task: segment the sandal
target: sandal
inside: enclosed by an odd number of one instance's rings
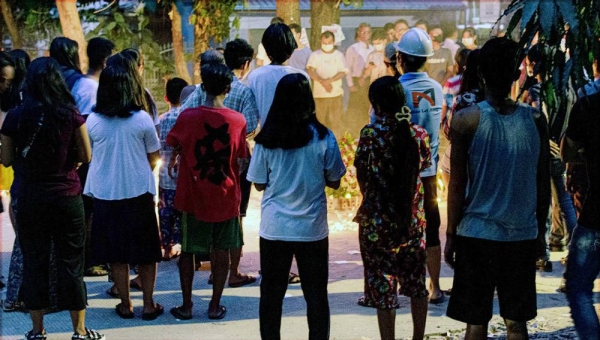
[[[134,313],[131,311],[127,313],[123,312],[122,307],[123,307],[122,303],[120,303],[116,305],[115,310],[116,314],[123,319],[133,319],[134,317]]]
[[[143,313],[142,316],[142,320],[147,321],[151,321],[156,319],[156,318],[164,313],[164,307],[161,305],[157,303],[155,303],[155,309],[153,312],[147,313]]]
[[[218,310],[217,314],[210,314],[212,313],[208,312],[208,318],[211,319],[215,320],[222,319],[225,317],[227,311],[225,306],[220,305]]]
[[[192,319],[192,313],[186,314],[183,310],[183,306],[179,306],[177,307],[172,307],[174,308],[170,309],[170,313],[177,319],[182,320],[188,320]]]
[[[92,329],[85,328],[87,334],[83,335],[75,333],[72,335],[71,340],[101,340],[105,339],[105,335],[96,331]]]
[[[26,333],[25,334],[25,339],[28,340],[46,340],[47,338],[45,329],[40,333],[39,333],[34,334],[32,330]]]
[[[251,284],[257,281],[256,277],[251,276],[249,275],[245,275],[244,279],[242,281],[234,283],[230,283],[227,285],[231,288],[236,288],[241,287],[246,285]]]
[[[364,307],[368,307],[375,308],[375,305],[374,305],[372,300],[368,299],[365,298],[365,296],[361,296],[357,301],[357,304]]]
[[[300,278],[298,274],[291,272],[290,271],[289,276],[288,283],[291,284],[295,284],[300,283]]]

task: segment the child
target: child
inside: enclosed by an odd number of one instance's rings
[[[373,45],[375,50],[368,55],[365,68],[363,72],[362,79],[370,78],[370,82],[371,84],[377,79],[388,74],[387,68],[384,62],[384,52],[387,40],[386,32],[382,30],[374,30],[372,37]]]
[[[167,165],[173,151],[171,147],[166,144],[166,138],[169,132],[175,124],[180,112],[180,95],[183,88],[188,85],[186,81],[180,78],[172,78],[166,82],[166,94],[164,99],[169,105],[169,111],[161,115],[159,119],[159,137],[161,144],[160,157],[162,161],[159,174],[159,205],[158,209],[161,234],[161,240],[163,251],[163,260],[167,261],[174,257],[179,256],[181,251],[181,235],[180,230],[181,216],[181,212],[174,208],[174,203],[177,175],[171,178],[168,173]]]
[[[246,122],[243,115],[224,106],[223,102],[231,87],[233,75],[227,66],[220,64],[209,64],[201,66],[202,88],[206,93],[206,99],[203,106],[183,110],[167,137],[166,142],[177,151],[173,153],[169,162],[169,172],[179,169],[175,199],[175,207],[183,212],[182,221],[182,251],[179,264],[181,285],[184,305],[171,309],[171,314],[181,320],[192,319],[192,287],[194,271],[194,254],[211,254],[211,260],[213,280],[213,294],[208,309],[208,319],[223,319],[226,314],[226,308],[220,304],[222,294],[229,269],[229,254],[231,249],[241,248],[243,244],[243,237],[239,219],[241,195],[239,176],[247,162],[246,133]],[[175,165],[179,154],[179,163]]]

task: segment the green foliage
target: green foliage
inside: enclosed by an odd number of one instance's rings
[[[545,44],[548,48],[544,50],[544,66],[541,70],[542,82],[542,99],[545,103],[550,122],[557,122],[561,125],[563,120],[554,118],[564,118],[567,103],[564,99],[566,91],[575,90],[582,87],[588,80],[586,74],[591,76],[593,59],[592,53],[594,45],[599,43],[600,31],[600,0],[513,0],[501,17],[512,16],[507,29],[507,36],[512,36],[513,31],[520,25],[518,61],[522,60],[537,34],[539,43]],[[564,48],[560,47],[564,36],[565,40]]]
[[[355,8],[361,8],[363,5],[364,0],[342,0],[341,3],[345,6],[351,6]]]
[[[98,16],[96,20],[99,22],[98,26],[87,34],[86,39],[90,39],[97,36],[102,36],[114,42],[116,46],[117,51],[124,49],[133,47],[139,49],[144,56],[145,63],[144,66],[147,71],[159,71],[161,75],[169,74],[174,72],[173,61],[166,58],[161,54],[161,47],[156,42],[151,31],[147,27],[149,22],[149,18],[144,13],[142,8],[132,16],[126,16],[121,12],[116,9],[112,9],[108,16]]]
[[[240,22],[239,17],[234,10],[238,0],[223,0],[219,1],[201,0],[196,0],[192,14],[189,19],[191,24],[197,26],[203,34],[196,38],[206,39],[206,43],[210,39],[217,43],[222,42],[225,38],[229,37],[231,28],[239,29]],[[230,16],[234,16],[233,22],[230,22]]]

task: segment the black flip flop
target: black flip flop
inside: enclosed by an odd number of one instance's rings
[[[226,316],[226,311],[227,313],[226,307],[225,307],[221,305],[219,307],[219,313],[216,315],[210,315],[212,314],[208,313],[208,318],[211,319],[215,320],[222,319]]]
[[[182,312],[183,307],[181,306],[177,306],[179,307],[174,307],[170,309],[170,313],[177,319],[182,320],[188,320],[192,319],[192,314],[187,315]]]
[[[134,318],[134,314],[133,312],[129,313],[125,313],[121,310],[122,304],[123,303],[120,303],[116,305],[115,310],[117,315],[123,319],[132,319]]]
[[[156,318],[164,313],[164,307],[161,305],[157,303],[155,305],[155,311],[150,313],[143,313],[142,316],[142,320],[147,321],[151,321],[156,319]]]

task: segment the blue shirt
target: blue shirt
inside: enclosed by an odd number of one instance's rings
[[[464,214],[456,233],[461,236],[508,242],[536,239],[538,231],[538,226],[536,218],[537,196],[537,171],[540,152],[540,139],[534,120],[535,109],[521,103],[514,113],[505,115],[499,114],[485,101],[476,104],[480,107],[480,120],[469,149],[468,172],[468,183]]]
[[[237,77],[233,77],[233,80],[231,84],[231,89],[224,100],[223,104],[228,108],[241,113],[246,118],[246,135],[257,129],[259,113],[255,98],[250,88],[240,82]],[[205,104],[206,98],[206,93],[202,90],[201,86],[196,86],[196,90],[189,95],[184,101],[181,106],[181,111],[182,111],[188,108],[196,108]]]
[[[428,76],[426,72],[411,72],[401,76],[399,80],[403,87],[406,95],[406,104],[411,110],[411,121],[425,129],[430,138],[431,156],[431,160],[432,166],[426,169],[421,172],[421,177],[429,177],[436,176],[438,159],[439,137],[442,107],[444,99],[442,86],[437,82]]]
[[[285,150],[280,148],[274,149],[265,148],[260,144],[256,144],[249,168],[247,178],[251,182],[267,185],[263,197],[261,207],[260,237],[271,240],[309,242],[321,240],[328,236],[327,211],[327,203],[324,189],[326,184],[325,180],[334,181],[340,180],[346,172],[335,137],[330,131],[324,139],[319,140],[316,130],[314,136],[308,145],[300,148]]]
[[[162,163],[159,172],[159,187],[163,189],[174,190],[176,189],[177,177],[177,172],[173,172],[174,180],[169,176],[167,167],[174,149],[166,144],[166,139],[169,132],[175,124],[181,111],[179,107],[173,107],[167,112],[163,114],[159,117],[159,137],[161,145],[160,156]]]

